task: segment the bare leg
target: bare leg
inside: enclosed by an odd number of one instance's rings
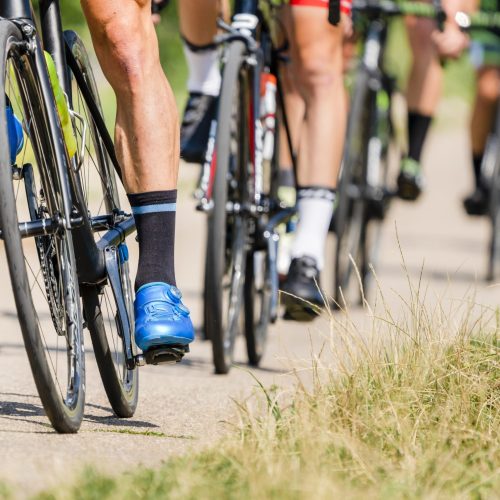
[[[305,119],[301,133],[307,143],[307,148],[303,148],[304,142],[300,143],[299,166],[299,184],[323,186],[331,188],[336,188],[342,153],[346,120],[346,106],[342,72],[342,32],[340,27],[334,27],[328,24],[325,9],[310,7],[294,7],[289,10],[288,27],[292,60],[291,70],[298,90],[305,104]]]
[[[211,44],[217,32],[216,22],[221,12],[221,4],[220,0],[180,0],[178,4],[180,27],[181,34],[193,44],[200,46]]]
[[[403,199],[412,201],[418,198],[423,188],[420,160],[427,135],[440,98],[442,83],[442,68],[432,38],[432,34],[436,28],[434,20],[414,18],[407,18],[406,22],[409,39],[413,55],[413,62],[409,77],[407,92],[408,116],[408,147],[407,156],[403,158],[398,183],[399,196]]]
[[[488,135],[492,127],[496,112],[496,104],[499,98],[500,92],[500,76],[498,68],[486,67],[479,70],[477,76],[477,92],[471,122],[471,127],[470,129],[473,155],[483,155]]]
[[[471,215],[482,215],[487,213],[489,201],[489,185],[485,185],[481,176],[481,170],[486,143],[489,134],[493,126],[497,110],[496,105],[500,96],[500,76],[499,69],[494,67],[482,67],[477,74],[477,91],[471,120],[470,129],[472,149],[472,160],[474,175],[475,187],[471,194],[464,201],[464,206],[467,212]]]
[[[407,100],[409,110],[417,112],[427,116],[433,116],[436,110],[441,95],[443,75],[442,68],[431,37],[436,28],[433,20],[410,18],[406,20],[407,30],[413,55],[413,62],[410,73],[407,90]]]
[[[176,107],[172,92],[160,64],[158,44],[151,16],[151,0],[81,0],[91,33],[95,49],[104,73],[114,90],[117,100],[115,135],[117,155],[122,168],[124,181],[136,223],[139,246],[139,262],[135,285],[136,290],[135,311],[135,341],[143,351],[174,345],[185,346],[194,340],[194,330],[188,312],[180,305],[180,296],[176,288],[174,257],[176,190],[179,156],[179,137]]]
[[[90,29],[96,53],[104,73],[116,93],[117,105],[115,135],[117,154],[123,170],[125,186],[129,193],[174,189],[177,182],[179,150],[178,121],[175,101],[170,87],[160,64],[157,38],[151,19],[150,0],[82,0],[82,4]]]
[[[303,301],[320,305],[324,302],[318,290],[320,271],[324,264],[325,244],[334,208],[335,194],[343,149],[346,121],[346,98],[343,83],[342,27],[331,26],[328,22],[326,9],[319,7],[293,6],[285,11],[285,18],[290,44],[291,65],[290,70],[296,88],[302,100],[304,120],[299,129],[298,208],[298,224],[292,248],[292,261],[283,290],[289,294],[285,298],[287,315],[293,319],[302,320],[312,319],[316,313]],[[302,299],[297,301],[293,296]]]

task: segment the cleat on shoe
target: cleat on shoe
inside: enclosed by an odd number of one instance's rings
[[[189,345],[185,346],[156,347],[149,348],[145,353],[144,358],[147,364],[157,365],[160,364],[174,364],[180,362],[186,353],[190,352]]]
[[[401,199],[409,201],[414,201],[419,197],[423,190],[423,180],[420,163],[413,159],[407,157],[402,160],[400,173],[397,180],[398,188],[398,195]]]
[[[165,283],[155,282],[144,285],[137,291],[134,304],[135,314],[135,340],[138,347],[145,353],[150,349],[169,348],[186,348],[194,339],[194,330],[189,311],[181,301],[182,295],[179,289]]]

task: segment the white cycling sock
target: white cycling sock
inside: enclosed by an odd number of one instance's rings
[[[221,84],[221,77],[219,65],[218,48],[213,48],[193,51],[188,45],[184,44],[184,53],[186,58],[189,74],[187,86],[189,92],[198,92],[207,95],[218,96]]]
[[[299,188],[297,192],[298,204],[298,216],[299,218],[296,230],[296,234],[291,253],[292,258],[307,256],[314,258],[320,271],[324,266],[324,261],[325,245],[328,232],[333,213],[335,200],[335,191],[327,188],[311,187]]]

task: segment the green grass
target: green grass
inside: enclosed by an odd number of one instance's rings
[[[112,477],[90,469],[85,470],[78,481],[65,489],[43,493],[39,499],[198,499],[303,499],[360,498],[377,499],[500,498],[500,341],[498,337],[498,311],[480,310],[468,299],[446,309],[444,301],[427,307],[419,291],[413,291],[409,300],[401,301],[406,313],[397,321],[384,305],[375,312],[368,332],[361,333],[348,314],[331,316],[331,335],[326,336],[322,355],[315,356],[309,375],[298,377],[293,391],[283,392],[276,387],[258,389],[255,398],[239,405],[240,423],[220,442],[208,448],[171,459],[157,469],[137,469],[133,472]]]
[[[180,439],[191,440],[196,438],[194,436],[178,434],[169,434],[161,432],[148,430],[139,431],[125,428],[126,429],[100,429],[93,432],[102,433],[111,433],[124,434],[138,436],[155,437],[176,439]]]

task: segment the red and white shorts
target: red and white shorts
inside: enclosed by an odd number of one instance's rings
[[[314,7],[329,8],[329,0],[290,0],[290,6],[309,6]],[[352,0],[341,0],[341,12],[348,14],[350,14],[352,5]]]

